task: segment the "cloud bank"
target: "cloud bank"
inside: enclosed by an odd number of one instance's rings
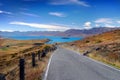
[[[44,29],[48,31],[64,31],[70,29],[69,27],[61,26],[56,25],[42,24],[34,23],[30,23],[22,22],[15,21],[8,23],[10,24],[24,26],[26,26],[36,28]]]
[[[106,27],[112,27],[112,28],[116,27],[120,27],[119,24],[120,24],[120,20],[113,18],[100,18],[94,21],[94,22],[96,25],[96,27],[100,27],[101,26]],[[98,25],[99,25],[99,26],[98,26]]]
[[[110,18],[101,18],[99,19],[98,19],[94,22],[97,23],[112,23],[114,21]]]

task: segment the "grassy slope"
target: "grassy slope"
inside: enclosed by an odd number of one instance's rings
[[[50,56],[50,54],[46,55],[48,56],[44,58],[40,61],[36,60],[37,61],[37,65],[41,65],[34,68],[31,67],[31,54],[33,51],[36,55],[40,49],[40,51],[41,51],[48,47],[51,48],[54,46],[50,45],[43,44],[49,40],[16,40],[6,39],[2,39],[0,50],[0,73],[5,74],[7,74],[7,80],[18,80],[18,73],[19,75],[18,70],[19,70],[17,66],[19,62],[20,57],[24,57],[25,58],[25,62],[26,66],[25,65],[26,71],[26,80],[37,80],[43,72],[46,66],[48,60]],[[39,44],[41,45],[36,45],[36,43]],[[17,69],[15,68],[17,67]]]
[[[0,48],[4,40],[1,38],[0,39]]]
[[[28,48],[30,48],[36,45],[33,44],[38,43],[42,43],[40,44],[47,42],[47,40],[18,40],[6,39],[2,39],[1,42],[0,52],[0,56],[7,55],[5,54],[10,54],[18,52]]]
[[[66,44],[72,47],[73,48],[74,46],[77,50],[78,48],[80,52],[85,53],[87,50],[88,52],[87,56],[91,57],[93,58],[104,62],[115,66],[118,67],[120,67],[120,30],[115,30],[113,31],[105,32],[105,33],[89,37],[85,38],[84,40],[72,42],[73,43],[70,43]]]

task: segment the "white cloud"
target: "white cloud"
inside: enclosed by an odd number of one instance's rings
[[[66,17],[66,15],[62,13],[58,12],[49,12],[49,15],[51,15],[59,17]]]
[[[21,22],[13,21],[15,22],[10,22],[10,24],[18,25],[31,27],[36,28],[44,29],[50,31],[48,30],[53,31],[64,31],[71,28],[63,26],[53,25],[44,24],[32,23]]]
[[[105,23],[105,27],[114,28],[115,26],[114,25],[106,24]]]
[[[119,27],[120,25],[120,20],[119,20],[115,18],[100,18],[94,21],[95,23],[95,24],[105,27]]]
[[[85,22],[83,26],[84,26],[85,29],[89,29],[93,27],[91,27],[91,22]]]
[[[91,27],[91,22],[85,22],[84,25],[86,27]]]
[[[118,21],[116,22],[120,24],[120,21]]]
[[[5,32],[15,32],[12,30],[0,30],[0,31]]]
[[[100,25],[99,24],[95,24],[95,27],[100,27]]]
[[[34,17],[40,17],[40,16],[35,14],[29,13],[21,12],[21,14]]]
[[[86,3],[86,2],[79,0],[51,0],[50,4],[55,5],[62,5],[75,4],[87,7],[89,7],[91,6]]]
[[[100,18],[96,20],[95,19],[95,23],[113,23],[113,20],[110,18]]]
[[[13,13],[9,12],[0,10],[0,14],[8,14],[9,15]]]

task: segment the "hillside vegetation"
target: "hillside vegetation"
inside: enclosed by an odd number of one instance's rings
[[[54,45],[50,45],[46,44],[44,44],[50,40],[44,39],[46,40],[19,40],[5,39],[1,39],[0,54],[0,77],[2,73],[4,75],[6,76],[6,80],[19,80],[19,60],[20,58],[24,58],[25,60],[25,80],[40,80],[43,72],[47,64],[48,60],[50,56],[50,54],[47,54],[46,57],[42,58],[41,58],[40,62],[37,58],[36,61],[36,62],[38,66],[37,66],[34,68],[33,69],[31,63],[32,59],[31,57],[32,53],[35,53],[36,57],[38,55],[38,51],[40,51],[40,55],[41,55],[43,51],[48,50],[54,48]]]
[[[0,48],[4,40],[1,38],[0,39]]]
[[[85,55],[90,57],[104,62],[115,66],[120,68],[120,30],[113,30],[115,31],[111,31],[100,34],[94,36],[88,37],[82,40],[69,43],[68,42],[66,46],[68,46],[79,51]]]

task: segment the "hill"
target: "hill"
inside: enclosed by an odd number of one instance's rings
[[[71,47],[71,48],[79,51],[85,55],[90,57],[104,62],[115,66],[120,68],[120,29],[118,30],[111,31],[96,35],[89,37],[86,38],[80,41],[70,42],[72,43],[68,43],[65,45]]]
[[[0,37],[0,48],[3,42],[4,41],[2,37]]]
[[[21,32],[17,31],[11,32],[0,31],[0,35],[4,37],[5,35],[5,37],[8,36],[17,36],[15,35],[19,36],[23,35],[28,36],[58,36],[73,37],[84,37],[93,35],[98,34],[109,31],[114,30],[119,28],[115,28],[101,27],[97,27],[99,28],[85,29],[81,29],[83,30],[77,29],[70,29],[63,32],[61,31],[62,32],[58,31],[33,31]]]
[[[117,29],[118,28],[113,28],[101,27],[97,27],[99,28],[86,29],[81,29],[83,30],[77,29],[71,29],[59,34],[56,35],[63,36],[72,36],[79,37],[80,36],[85,37],[97,34],[101,34],[101,33],[113,30]]]
[[[4,39],[0,39],[1,46],[0,47],[0,79],[1,77],[1,76],[5,76],[6,80],[19,80],[19,60],[20,58],[24,58],[25,60],[25,80],[41,80],[41,77],[47,65],[48,59],[49,59],[51,54],[49,53],[51,52],[45,52],[50,54],[47,54],[43,59],[42,55],[44,50],[45,51],[53,48],[54,46],[50,44],[44,44],[49,41],[48,39],[40,40],[20,40]],[[36,56],[35,60],[37,65],[37,66],[33,68],[31,64],[32,64],[32,54],[33,52]],[[38,60],[38,54],[40,54],[40,58]],[[1,42],[2,41],[4,42]],[[32,75],[34,76],[31,76]]]

